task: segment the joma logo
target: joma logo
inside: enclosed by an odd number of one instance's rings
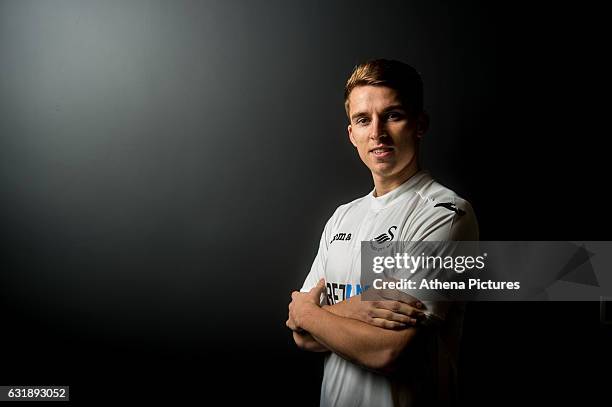
[[[330,244],[334,242],[335,241],[342,241],[347,240],[345,241],[351,240],[351,233],[338,233],[336,234],[335,234],[330,242]]]

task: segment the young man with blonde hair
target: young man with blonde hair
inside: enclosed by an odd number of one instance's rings
[[[321,406],[425,406],[448,405],[454,401],[454,391],[457,349],[462,319],[461,307],[433,301],[403,300],[366,301],[361,299],[360,242],[478,240],[478,226],[470,204],[449,189],[436,182],[419,164],[420,141],[428,129],[428,118],[423,109],[423,83],[415,68],[398,61],[379,59],[366,62],[355,67],[345,86],[345,107],[349,122],[347,129],[349,140],[372,175],[374,187],[370,194],[338,207],[325,226],[314,262],[300,292],[293,292],[287,323],[298,346],[308,351],[327,352],[321,394]],[[423,324],[425,320],[438,322],[434,324]],[[320,304],[321,295],[326,299],[325,304]]]

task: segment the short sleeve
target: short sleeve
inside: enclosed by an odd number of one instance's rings
[[[450,207],[435,206],[423,214],[419,229],[416,233],[412,233],[409,238],[403,239],[406,241],[440,242],[451,241],[475,241],[479,240],[479,230],[477,220],[472,207],[468,202],[462,199],[455,199]],[[441,301],[421,300],[427,309],[427,313],[432,320],[445,320],[452,307],[459,305],[448,301]],[[452,256],[453,252],[446,252],[442,251],[437,254],[443,257],[446,256]],[[445,250],[452,250],[453,245],[440,245]]]
[[[451,198],[446,202],[427,205],[420,209],[413,222],[410,226],[402,231],[401,240],[404,241],[475,241],[479,240],[479,232],[478,223],[472,207],[470,203],[460,198]]]
[[[327,222],[321,235],[321,236],[317,253],[311,267],[310,271],[305,280],[300,291],[303,292],[308,292],[318,283],[321,278],[325,278],[325,267],[327,260],[328,246],[331,239],[331,229],[335,213]]]
[[[453,210],[438,208],[442,215],[438,217],[433,217],[431,227],[425,229],[423,236],[417,240],[430,241],[475,241],[479,240],[479,230],[477,221],[472,207],[466,200],[462,200],[456,204]]]

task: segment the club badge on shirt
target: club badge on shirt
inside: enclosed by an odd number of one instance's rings
[[[383,233],[378,235],[370,240],[370,246],[372,250],[379,251],[384,250],[391,246],[393,242],[392,242],[395,236],[394,233],[398,227],[394,225],[394,226],[389,227],[387,231]]]

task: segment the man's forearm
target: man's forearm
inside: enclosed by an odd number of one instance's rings
[[[326,352],[330,350],[317,341],[317,340],[313,338],[311,334],[305,331],[299,332],[293,331],[293,338],[296,344],[299,348],[307,351],[316,352]]]
[[[298,333],[294,331],[293,336],[295,342],[297,346],[304,350],[315,352],[320,352],[329,351],[330,349],[320,343],[311,335],[304,330],[304,334]],[[361,300],[360,295],[358,295],[332,305],[323,305],[322,308],[338,316],[346,318],[352,318],[351,306],[353,301],[357,301]]]
[[[396,297],[390,297],[386,298],[382,297],[378,300],[364,300],[361,294],[356,295],[332,305],[323,305],[322,307],[328,311],[336,315],[347,318],[352,318],[373,325],[389,329],[399,328],[396,326],[381,326],[381,324],[372,324],[372,318],[384,319],[397,322],[414,324],[416,320],[423,317],[423,304],[415,298],[405,295],[394,293]],[[380,305],[387,302],[386,306]],[[370,305],[364,307],[367,302]]]
[[[357,320],[337,315],[328,308],[313,307],[302,315],[300,326],[311,334],[315,340],[328,349],[348,360],[374,370],[385,371],[390,367],[417,331],[413,328],[408,328],[401,330],[388,330],[369,325]],[[336,311],[341,312],[342,308],[336,307]]]
[[[348,318],[359,319],[355,317],[354,307],[356,303],[362,301],[361,295],[356,295],[342,301],[340,301],[332,305],[323,305],[322,308],[338,316]]]

